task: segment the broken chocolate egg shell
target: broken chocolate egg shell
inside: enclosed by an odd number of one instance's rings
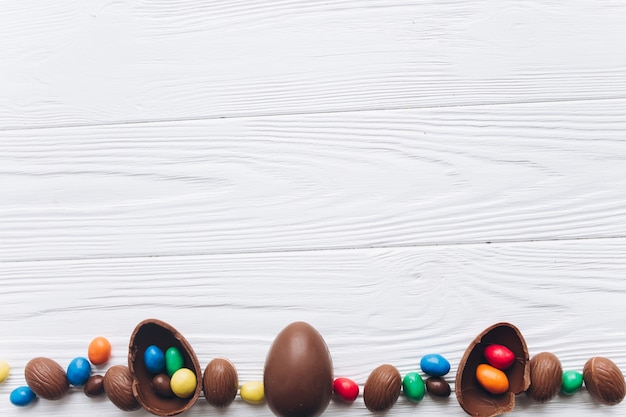
[[[138,324],[131,335],[128,360],[130,370],[133,375],[133,381],[132,388],[134,396],[142,407],[153,414],[161,416],[171,416],[179,414],[189,409],[196,401],[202,387],[202,371],[197,357],[188,341],[173,327],[167,323],[156,319],[147,319]],[[184,361],[183,367],[191,370],[195,374],[197,382],[194,393],[188,398],[171,397],[167,398],[159,395],[152,386],[153,375],[147,369],[144,362],[144,351],[151,345],[155,345],[165,352],[169,347],[176,347],[182,354]]]
[[[472,416],[481,417],[490,417],[509,412],[515,407],[515,395],[524,391],[528,388],[530,383],[529,360],[529,355],[525,340],[518,328],[509,323],[496,323],[483,331],[472,341],[466,350],[460,362],[455,381],[455,391],[458,402],[467,414]],[[515,359],[512,365],[504,371],[509,381],[509,391],[503,394],[497,395],[491,394],[481,387],[475,376],[477,365],[487,362],[483,353],[485,348],[492,344],[499,344],[505,346],[514,353]]]

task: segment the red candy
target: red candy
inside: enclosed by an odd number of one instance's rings
[[[504,346],[496,344],[493,344],[484,349],[484,356],[488,363],[492,366],[498,369],[503,370],[509,368],[513,363],[515,359],[515,355],[511,350]]]
[[[334,380],[333,386],[333,390],[336,396],[343,401],[348,402],[353,402],[358,396],[359,392],[359,388],[357,384],[353,381],[347,378],[340,377]]]

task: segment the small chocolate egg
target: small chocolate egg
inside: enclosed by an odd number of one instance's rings
[[[333,369],[332,360],[327,345],[318,331],[309,324],[304,322],[295,322],[284,328],[276,337],[270,349],[266,359],[264,371],[264,388],[266,401],[272,412],[279,417],[310,417],[319,416],[327,407],[332,396],[333,388]]]
[[[389,410],[396,402],[400,394],[402,386],[402,379],[400,373],[393,365],[387,364],[383,364],[373,370],[367,379],[364,386],[363,398],[366,408],[373,412],[383,412]]]
[[[560,389],[562,384],[563,373],[560,361],[554,354],[547,352],[541,352],[531,358],[530,363],[530,374],[531,382],[526,394],[533,400],[539,402],[546,402],[556,396]]]
[[[212,405],[218,407],[225,407],[232,403],[237,394],[238,386],[238,376],[234,365],[229,360],[222,358],[214,358],[206,367],[203,376],[203,391],[207,402]]]
[[[103,378],[103,384],[106,395],[113,404],[123,411],[131,411],[139,409],[141,407],[135,397],[132,389],[133,377],[128,367],[121,365],[115,365],[108,369]]]
[[[44,399],[51,400],[57,400],[63,397],[69,391],[69,385],[65,371],[57,362],[51,359],[42,357],[38,357],[30,360],[27,364],[24,371],[26,383],[36,395]]]
[[[620,403],[624,398],[626,394],[626,387],[623,374],[620,369],[614,362],[607,358],[601,357],[592,357],[585,363],[583,371],[583,378],[587,390],[595,400],[607,405],[614,405]]]

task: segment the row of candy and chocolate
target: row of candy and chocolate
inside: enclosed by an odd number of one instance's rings
[[[111,346],[107,339],[98,336],[89,344],[87,357],[74,358],[65,370],[54,360],[42,357],[32,359],[25,367],[26,385],[17,388],[10,394],[10,401],[17,406],[29,405],[36,397],[51,400],[59,399],[67,393],[70,385],[83,388],[84,393],[91,397],[105,394],[119,409],[131,411],[142,407],[155,415],[170,416],[184,412],[194,404],[202,390],[207,403],[217,407],[225,407],[232,403],[238,393],[244,401],[253,404],[266,403],[278,417],[316,417],[323,413],[332,398],[349,403],[355,401],[360,392],[359,384],[347,377],[334,378],[332,359],[324,338],[310,325],[303,322],[292,323],[277,335],[266,358],[263,381],[249,381],[240,386],[235,366],[225,358],[214,358],[203,371],[191,346],[182,335],[167,323],[151,318],[138,324],[131,336],[128,357],[128,366],[116,365],[109,368],[104,375],[92,375],[91,365],[105,365],[111,354]],[[461,407],[470,415],[488,417],[512,411],[516,395],[525,392],[533,401],[544,402],[550,400],[560,391],[567,395],[574,394],[584,383],[590,395],[603,404],[614,405],[622,401],[626,393],[624,377],[617,365],[607,358],[595,357],[588,360],[582,373],[572,370],[563,372],[559,359],[551,353],[541,352],[530,359],[524,338],[516,327],[508,323],[498,323],[482,331],[470,344],[460,362],[455,381],[455,393]],[[438,353],[422,356],[420,367],[426,378],[414,371],[402,377],[396,367],[387,363],[372,370],[363,387],[363,402],[371,412],[388,411],[395,403],[402,392],[409,401],[420,402],[428,391],[432,396],[447,397],[451,392],[450,385],[445,378],[450,369],[450,362]],[[8,363],[0,361],[0,384],[9,374]]]

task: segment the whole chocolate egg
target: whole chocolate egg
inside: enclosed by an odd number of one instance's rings
[[[202,384],[202,371],[197,357],[192,347],[182,334],[169,324],[157,319],[146,319],[137,325],[130,337],[128,362],[130,371],[133,377],[132,391],[138,403],[145,409],[153,414],[161,416],[171,416],[182,413],[194,405],[199,395]],[[168,397],[154,389],[153,382],[154,375],[149,371],[144,360],[144,353],[150,346],[156,346],[164,352],[171,348],[177,349],[180,353],[184,367],[192,371],[196,381],[195,388],[189,397],[182,398],[176,396]]]
[[[210,404],[219,407],[225,407],[232,403],[237,394],[238,386],[238,376],[235,366],[228,359],[222,358],[215,358],[209,362],[205,369],[203,376],[203,389],[206,401]]]
[[[587,390],[593,398],[602,403],[608,405],[614,405],[619,403],[626,397],[626,385],[621,369],[611,360],[604,357],[592,357],[584,364],[583,374],[584,382]]]
[[[561,388],[563,377],[563,371],[559,359],[553,354],[549,352],[542,352],[535,355],[529,362],[530,370],[530,376],[531,382],[526,394],[532,399],[539,402],[546,402],[555,397]]]
[[[383,364],[374,369],[368,377],[365,383],[363,393],[363,398],[366,408],[372,412],[384,412],[390,409],[396,402],[399,397],[403,384],[402,378],[398,370],[395,366],[388,364]],[[422,377],[416,374],[419,382],[423,388]],[[423,396],[423,392],[420,394]]]
[[[515,395],[527,390],[530,383],[529,355],[525,340],[518,328],[511,324],[502,322],[494,324],[481,332],[469,345],[460,361],[455,382],[455,391],[458,402],[467,414],[478,417],[490,417],[512,411],[515,404]],[[512,365],[503,371],[508,379],[509,387],[504,394],[492,394],[482,387],[476,378],[476,372],[479,365],[486,364],[485,349],[492,344],[501,345],[512,351],[515,357]]]
[[[296,322],[289,325],[278,334],[271,347],[266,359],[264,371],[264,387],[266,402],[274,414],[280,417],[313,417],[321,415],[329,404],[333,390],[333,368],[331,356],[323,337],[310,324],[303,322]]]
[[[132,390],[133,377],[127,366],[120,365],[116,365],[109,368],[105,374],[102,381],[104,391],[107,396],[115,406],[124,411],[133,411],[142,407],[137,401]]]
[[[69,391],[69,383],[64,369],[55,361],[49,358],[43,357],[37,357],[29,361],[26,366],[24,371],[26,383],[35,394],[43,399],[52,400],[57,400],[63,397]]]

